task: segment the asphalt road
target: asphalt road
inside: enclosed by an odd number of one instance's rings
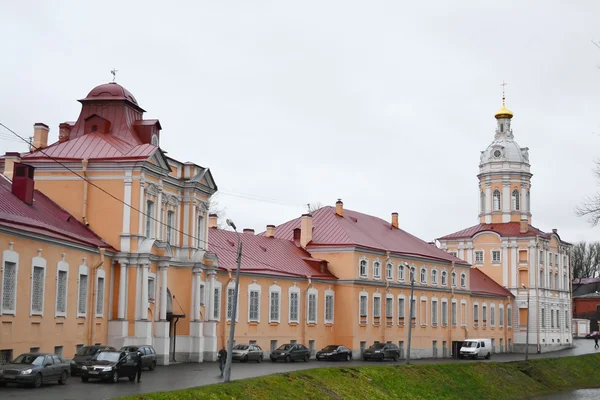
[[[79,377],[75,378],[70,377],[66,386],[55,384],[46,385],[39,389],[28,388],[11,385],[0,389],[0,399],[37,399],[42,398],[46,400],[96,400],[111,399],[120,396],[160,391],[167,391],[218,383],[222,381],[217,363],[204,363],[202,364],[179,364],[166,367],[158,367],[152,372],[144,371],[141,383],[129,382],[125,377],[116,384],[97,382],[82,383]],[[261,376],[277,373],[316,368],[350,366],[379,365],[393,365],[393,362],[366,362],[362,361],[340,362],[319,362],[312,360],[308,362],[274,363],[268,361],[260,364],[254,363],[234,363],[232,370],[232,380]],[[530,359],[571,356],[592,353],[600,351],[594,349],[594,341],[582,339],[574,341],[575,347],[557,352],[530,355]],[[490,361],[506,362],[524,359],[524,354],[495,354]],[[422,360],[413,360],[412,364],[470,362],[476,362],[469,360],[439,359],[424,359]],[[490,362],[485,359],[478,362]],[[406,362],[400,359],[399,363]]]

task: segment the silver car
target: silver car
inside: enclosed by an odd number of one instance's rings
[[[263,361],[263,352],[261,348],[257,345],[251,344],[238,344],[233,347],[232,354],[232,360],[237,360],[242,362],[255,361],[259,363]]]

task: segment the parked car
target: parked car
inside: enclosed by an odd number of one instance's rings
[[[156,357],[156,352],[154,348],[150,345],[134,345],[130,346],[126,346],[122,347],[119,351],[131,352],[135,353],[139,351],[141,353],[142,363],[142,368],[148,368],[151,372],[155,369],[157,364]]]
[[[275,362],[278,360],[283,360],[287,362],[298,360],[303,360],[307,363],[310,357],[310,350],[302,344],[293,344],[283,344],[277,349],[271,352],[270,357],[271,361]]]
[[[8,364],[0,365],[0,386],[4,386],[8,383],[26,384],[38,388],[44,383],[53,382],[57,382],[63,385],[66,384],[69,374],[69,364],[65,360],[58,356],[53,354],[33,353],[25,353],[20,355]]]
[[[128,352],[121,352],[112,350],[98,351],[94,356],[81,367],[82,374],[81,378],[82,382],[88,382],[89,379],[95,379],[108,381],[112,383],[118,382],[119,378],[128,377],[130,381],[134,381],[137,373],[135,354]]]
[[[592,339],[596,337],[600,337],[600,332],[596,331],[594,331],[590,333],[585,336],[585,338]]]
[[[70,363],[70,368],[71,376],[75,376],[81,373],[81,368],[84,363],[88,361],[98,352],[104,350],[110,350],[115,351],[116,349],[110,346],[96,345],[92,346],[85,346],[80,349],[74,356]]]
[[[352,351],[344,346],[338,345],[329,345],[324,348],[316,353],[316,359],[320,361],[321,360],[341,360],[350,361],[352,358]]]
[[[249,344],[238,344],[233,347],[232,352],[232,360],[237,360],[242,362],[255,361],[259,363],[263,361],[263,352],[261,348],[257,345]]]
[[[462,358],[470,357],[471,358],[476,359],[480,357],[485,357],[486,359],[490,359],[492,350],[491,347],[491,339],[466,339],[463,343],[460,349],[459,357]]]
[[[366,360],[373,359],[381,361],[385,359],[391,359],[395,361],[399,359],[400,355],[400,351],[397,345],[390,343],[375,343],[363,352],[363,360],[368,361]]]

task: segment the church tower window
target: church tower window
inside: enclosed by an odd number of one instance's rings
[[[528,191],[526,195],[526,200],[527,212],[531,213],[530,198],[530,192]]]
[[[520,210],[520,194],[518,190],[516,188],[512,193],[512,204],[513,210]]]
[[[494,211],[496,211],[500,210],[501,204],[500,200],[501,198],[500,192],[497,188],[493,193],[493,207]]]
[[[480,211],[481,213],[485,213],[485,204],[486,198],[485,193],[486,192],[482,191],[480,193]]]

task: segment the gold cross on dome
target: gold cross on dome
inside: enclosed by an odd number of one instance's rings
[[[119,71],[114,68],[110,71],[113,76],[113,82],[115,82],[116,77],[116,73]]]
[[[507,83],[503,80],[501,84],[503,92],[502,98],[503,100],[503,104],[505,100],[505,86],[509,84]]]

